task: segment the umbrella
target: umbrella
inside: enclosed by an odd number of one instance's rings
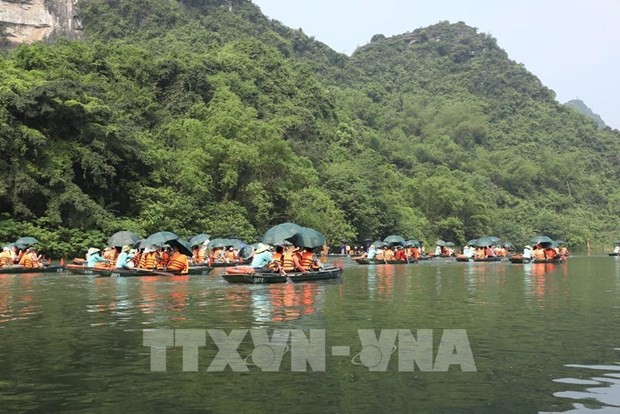
[[[477,239],[474,245],[478,247],[484,247],[491,246],[497,243],[500,239],[499,239],[495,237],[485,237]]]
[[[503,247],[508,248],[510,248],[514,246],[513,243],[512,243],[508,241],[502,243]]]
[[[188,243],[188,242],[182,239],[177,237],[176,239],[167,240],[166,243],[173,247],[175,246],[179,248],[179,252],[185,255],[190,257],[192,256],[192,252],[191,247]]]
[[[614,244],[616,245],[620,245],[620,239],[619,241],[615,241]]]
[[[126,231],[120,231],[113,234],[108,240],[107,245],[114,247],[121,247],[125,245],[133,245],[140,240],[140,237],[136,234],[132,232]]]
[[[539,243],[544,244],[549,243],[553,243],[553,239],[552,239],[547,236],[537,236],[531,239],[532,243],[536,243],[535,244]]]
[[[405,242],[405,246],[413,246],[411,247],[419,246],[420,244],[419,240],[411,239],[406,241]]]
[[[475,246],[477,241],[477,239],[471,239],[473,240],[469,240],[466,244],[468,246]]]
[[[239,257],[244,260],[245,260],[249,259],[260,246],[261,245],[247,245],[245,246],[239,250]]]
[[[263,236],[262,241],[263,243],[273,245],[281,244],[287,238],[295,234],[295,233],[302,227],[294,223],[281,223],[267,230]]]
[[[232,246],[236,249],[240,249],[246,246],[246,243],[243,241],[239,239],[233,238],[229,239],[225,239],[229,241],[229,245],[228,243],[227,246]]]
[[[373,246],[374,244],[375,248],[377,248],[385,246],[387,244],[383,241],[381,240],[377,240],[372,243]]]
[[[440,239],[435,242],[435,245],[441,246],[445,246],[446,244],[446,242],[445,241]]]
[[[231,239],[221,238],[216,238],[209,241],[208,245],[207,245],[209,249],[217,248],[221,247],[225,247],[233,245]]]
[[[135,243],[133,244],[133,248],[138,249],[143,249],[149,246],[149,244],[146,239],[140,239]]]
[[[178,239],[179,237],[174,233],[166,231],[161,231],[163,232],[158,232],[154,233],[147,237],[146,242],[149,245],[163,246],[165,244],[170,240]]]
[[[398,235],[388,235],[383,241],[389,245],[392,246],[401,245],[401,246],[405,244],[405,239],[402,237]]]
[[[456,245],[452,242],[446,242],[445,246],[449,247],[453,247]]]
[[[36,238],[32,237],[21,237],[14,242],[15,245],[21,245],[30,246],[39,243],[39,242]]]
[[[289,241],[295,245],[295,246],[313,248],[322,246],[325,242],[325,238],[323,234],[314,229],[306,227],[301,227],[295,234],[285,239],[285,240]]]
[[[200,245],[206,241],[210,239],[210,235],[202,233],[197,235],[193,236],[189,241],[190,246],[195,246]]]

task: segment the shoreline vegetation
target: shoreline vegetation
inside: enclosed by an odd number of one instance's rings
[[[232,8],[222,7],[222,1],[185,1],[149,0],[149,7],[133,0],[81,0],[78,14],[84,28],[83,41],[60,39],[2,50],[0,54],[0,205],[0,241],[26,235],[35,236],[50,257],[72,257],[106,241],[106,236],[122,229],[145,235],[166,228],[182,236],[204,232],[252,241],[276,223],[290,221],[319,230],[333,249],[345,240],[357,245],[385,234],[401,234],[423,240],[451,240],[459,247],[470,238],[491,233],[516,243],[542,233],[564,241],[571,251],[606,252],[620,234],[620,130],[600,128],[591,119],[557,102],[553,91],[508,56],[493,37],[463,23],[442,22],[391,38],[378,34],[349,57],[336,52],[305,34],[269,19],[251,1],[237,0]]]

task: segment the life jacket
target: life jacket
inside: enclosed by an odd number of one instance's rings
[[[171,259],[171,256],[169,252],[168,251],[164,251],[161,255],[161,257],[160,261],[158,265],[158,268],[162,268],[168,266]]]
[[[557,252],[556,253],[555,249],[550,248],[544,250],[544,254],[547,259],[552,259],[556,256]]]
[[[281,265],[283,270],[286,271],[295,271],[295,264],[293,256],[295,254],[292,252],[286,252],[282,254],[281,261]]]
[[[317,267],[314,260],[314,253],[311,251],[303,251],[301,255],[301,266],[305,269],[307,270],[318,269],[318,265]]]
[[[183,275],[188,273],[188,263],[187,256],[179,252],[174,252],[168,263],[167,269],[176,272],[180,271]]]
[[[198,248],[197,248],[193,250],[193,258],[196,263],[203,263],[205,259],[205,250]]]
[[[225,256],[228,261],[236,261],[237,259],[235,252],[230,250],[227,250],[225,254]]]
[[[272,254],[272,262],[267,266],[271,269],[274,270],[278,270],[279,267],[278,264],[281,263],[282,253],[281,253],[276,252]]]
[[[34,268],[34,262],[32,259],[32,255],[29,253],[27,253],[22,256],[22,258],[19,264],[23,265],[26,268]]]
[[[543,250],[544,249],[536,249],[532,251],[535,260],[544,260],[545,258],[545,254]]]
[[[140,258],[140,263],[139,267],[147,269],[156,269],[157,267],[158,262],[157,257],[157,253],[155,252],[148,252],[150,253],[143,254],[141,260]]]
[[[143,253],[141,252],[136,252],[136,253],[133,258],[134,267],[136,268],[140,267],[141,262],[141,258],[143,255]]]
[[[419,256],[420,256],[420,252],[418,248],[414,247],[413,249],[412,247],[412,252],[411,256],[412,256],[414,260],[418,260]]]
[[[0,253],[0,266],[9,265],[11,262],[11,255],[9,251],[2,251],[4,252]]]

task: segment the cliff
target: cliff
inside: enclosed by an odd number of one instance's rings
[[[49,40],[56,36],[63,36],[71,38],[81,38],[81,24],[74,11],[79,0],[0,0],[0,33],[4,41],[13,44],[31,43],[37,41]]]

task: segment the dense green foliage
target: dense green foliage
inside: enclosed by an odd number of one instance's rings
[[[606,128],[599,131],[593,121],[555,102],[553,93],[522,66],[509,59],[493,38],[463,24],[442,23],[389,39],[378,34],[349,58],[304,35],[265,18],[249,1],[83,0],[79,3],[87,35],[84,41],[21,46],[0,55],[0,173],[4,179],[0,182],[0,241],[23,235],[38,236],[53,254],[72,254],[120,229],[132,230],[143,234],[169,229],[183,236],[204,232],[254,240],[271,225],[290,220],[319,229],[333,245],[344,239],[358,241],[394,234],[431,241],[439,237],[459,243],[485,235],[495,235],[519,243],[540,232],[578,247],[587,242],[605,244],[620,233],[620,132]]]

